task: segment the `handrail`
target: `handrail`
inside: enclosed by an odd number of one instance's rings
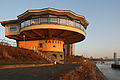
[[[21,22],[21,28],[32,25],[43,24],[55,24],[66,25],[75,27],[79,28],[85,32],[85,28],[80,24],[80,22],[73,20],[73,21],[67,18],[51,17],[46,17],[48,18],[44,17],[38,17],[40,18],[35,18],[31,19]]]
[[[39,54],[48,61],[52,63],[56,62],[54,61],[45,55],[41,52],[37,50],[33,50]]]
[[[62,64],[64,63],[58,60],[53,60],[41,52],[36,49],[33,51],[36,52],[39,54],[48,61],[54,64],[56,64],[56,62],[60,64]]]

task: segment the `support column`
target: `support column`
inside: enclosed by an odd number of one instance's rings
[[[70,55],[75,55],[75,44],[72,44],[71,48],[71,52],[72,54]]]

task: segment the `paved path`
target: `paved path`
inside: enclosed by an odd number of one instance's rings
[[[50,66],[46,66],[36,67],[24,68],[20,68],[8,69],[4,69],[0,70],[0,80],[57,80],[58,76],[63,72],[67,71],[67,72],[72,70],[76,67],[78,67],[81,65],[79,64],[73,63],[75,64],[65,64],[59,65],[61,64]]]

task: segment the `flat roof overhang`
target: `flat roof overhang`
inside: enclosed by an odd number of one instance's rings
[[[8,20],[10,21],[6,21],[0,22],[3,27],[4,25],[4,28],[6,24],[9,24],[18,23],[18,20]]]
[[[70,44],[82,41],[83,40],[84,40],[86,35],[84,31],[80,29],[75,27],[62,25],[48,24],[43,24],[39,25],[34,25],[26,27],[25,26],[22,30],[21,28],[20,34],[13,35],[9,35],[5,36],[8,37],[12,39],[15,39],[19,41],[24,41],[24,35],[26,36],[25,39],[26,41],[33,40],[38,40],[53,39],[59,39],[64,41],[66,45],[67,44]]]

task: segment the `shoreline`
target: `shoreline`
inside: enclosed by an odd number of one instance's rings
[[[88,59],[89,60],[83,60],[78,68],[76,68],[70,72],[61,74],[62,75],[58,78],[61,80],[71,80],[72,79],[77,80],[81,79],[82,80],[108,80],[106,77],[95,64],[94,62]]]
[[[108,80],[106,76],[102,73],[98,67],[96,65],[96,69],[97,71],[104,80]]]

